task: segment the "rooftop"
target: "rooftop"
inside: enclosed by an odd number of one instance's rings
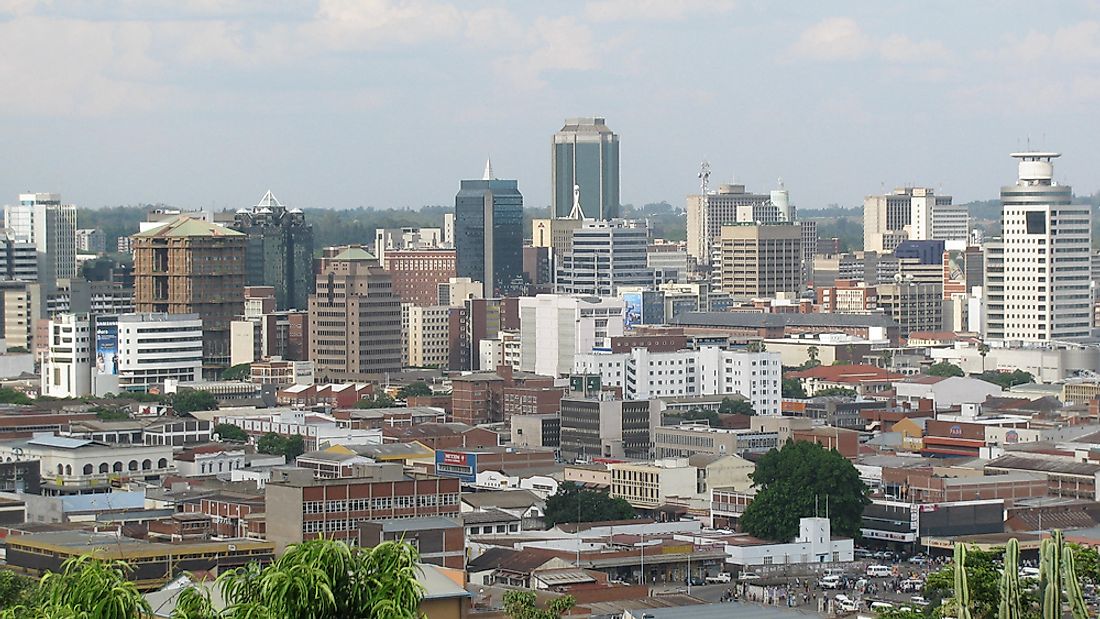
[[[750,312],[688,312],[677,315],[670,324],[685,326],[755,328],[797,326],[830,327],[873,327],[896,328],[898,323],[883,314],[844,314],[830,313],[826,314],[814,313],[809,314],[783,313],[779,314]]]
[[[1014,455],[1005,455],[987,462],[986,468],[1000,469],[1000,468],[1063,474],[1095,476],[1100,470],[1100,465],[1094,464],[1074,462],[1067,460],[1040,458],[1031,458]]]
[[[183,215],[164,225],[132,235],[139,238],[173,238],[196,237],[240,237],[245,235],[239,232],[217,224],[196,219]]]

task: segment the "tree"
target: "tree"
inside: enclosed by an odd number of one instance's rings
[[[980,355],[982,359],[982,374],[986,373],[986,368],[985,364],[986,358],[991,349],[989,345],[983,341],[979,343],[977,348]]]
[[[430,396],[434,393],[430,387],[423,381],[416,381],[403,387],[399,390],[397,395],[399,399],[406,399],[412,396]]]
[[[286,442],[283,437],[273,432],[268,432],[260,437],[256,444],[257,451],[264,454],[277,455],[283,454],[286,446]]]
[[[94,412],[97,418],[102,421],[123,421],[131,419],[128,411],[121,409],[98,406],[89,409],[90,412]]]
[[[244,363],[231,366],[222,373],[221,378],[223,380],[229,381],[248,380],[251,378],[251,363]]]
[[[21,392],[11,388],[4,387],[0,387],[0,403],[9,404],[15,404],[28,405],[32,403],[32,400],[28,396]]]
[[[835,396],[858,397],[858,392],[850,388],[838,387],[828,387],[830,388],[820,389],[815,392],[814,396]]]
[[[60,572],[48,572],[42,577],[27,603],[6,609],[0,615],[4,619],[52,619],[56,618],[137,619],[151,614],[151,608],[129,577],[132,568],[125,562],[105,562],[83,555],[65,561]]]
[[[300,434],[296,434],[287,438],[284,443],[283,455],[286,457],[287,462],[291,462],[305,452],[305,446],[304,439]]]
[[[998,385],[1003,389],[1007,389],[1013,386],[1034,382],[1034,377],[1031,373],[1018,369],[1011,372],[986,371],[976,378]]]
[[[564,522],[597,522],[615,520],[627,520],[636,518],[635,510],[628,502],[620,498],[611,498],[606,491],[600,491],[584,489],[572,482],[564,482],[559,487],[558,491],[547,500],[544,515],[544,521],[549,528]]]
[[[541,609],[536,606],[537,599],[532,591],[512,590],[505,593],[504,600],[505,613],[512,619],[559,619],[575,606],[575,597],[568,595],[558,597],[548,603],[546,609]]]
[[[808,359],[802,366],[804,369],[808,369],[822,365],[819,359],[819,347],[812,345],[807,347],[806,351]]]
[[[933,376],[950,377],[962,377],[966,375],[962,368],[947,361],[942,361],[931,365],[926,370],[926,374]]]
[[[972,619],[994,619],[997,615],[1000,599],[1001,569],[999,565],[1002,553],[970,550],[966,553],[965,570]],[[952,600],[955,595],[955,565],[951,564],[938,571],[930,574],[925,582],[924,595],[929,602],[929,607],[934,608],[940,607],[943,602]]]
[[[214,426],[214,431],[219,437],[223,441],[247,442],[249,437],[245,431],[236,425],[225,423],[221,423]]]
[[[796,378],[787,378],[782,380],[782,395],[784,398],[805,399],[807,395],[801,383],[800,379]]]
[[[28,602],[28,597],[33,588],[33,581],[10,570],[0,570],[0,608],[9,608]]]
[[[766,352],[766,344],[761,340],[754,340],[747,345],[747,352]]]
[[[373,399],[369,398],[364,398],[355,403],[355,408],[364,409],[382,408],[393,407],[395,403],[394,399],[384,393],[378,393]]]
[[[718,412],[724,414],[756,415],[750,401],[740,399],[736,400],[727,397],[722,400],[719,406]]]
[[[188,390],[175,393],[170,400],[174,411],[178,414],[183,414],[198,411],[218,410],[218,403],[216,397],[208,391],[200,390]]]
[[[859,534],[863,509],[869,502],[867,489],[854,466],[835,450],[827,450],[819,444],[802,441],[790,441],[780,449],[772,449],[760,459],[752,476],[757,493],[741,519],[743,529],[756,537],[787,542],[799,533],[799,518],[828,513],[834,535],[857,538]]]
[[[317,539],[292,546],[272,564],[261,568],[256,562],[225,572],[216,580],[225,603],[225,609],[217,610],[204,589],[192,587],[180,593],[172,619],[272,619],[290,617],[321,619],[383,617],[395,619],[419,619],[419,604],[424,590],[417,580],[418,554],[412,546],[403,542],[384,542],[372,548],[351,547],[340,541]],[[124,563],[100,561],[89,557],[79,557],[66,562],[61,573],[48,574],[40,581],[33,604],[8,609],[0,615],[3,619],[136,619],[152,615],[152,611],[133,583],[126,580],[129,569]]]

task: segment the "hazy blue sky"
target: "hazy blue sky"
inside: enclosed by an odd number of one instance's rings
[[[550,138],[567,116],[602,115],[621,137],[623,202],[666,201],[682,206],[684,195],[696,189],[698,164],[705,155],[713,165],[713,182],[735,179],[763,191],[782,176],[800,207],[858,204],[864,194],[906,183],[930,184],[962,200],[993,197],[1016,173],[1008,153],[1026,144],[1062,151],[1055,174],[1082,194],[1100,187],[1100,2],[952,1],[884,2],[645,0],[536,1],[420,0],[90,0],[85,2],[0,0],[0,126],[4,156],[0,171],[0,203],[24,190],[59,191],[82,206],[160,201],[185,206],[253,205],[268,187],[286,203],[301,207],[408,206],[452,203],[460,178],[478,178],[490,152],[498,177],[517,178],[528,205],[549,204]]]

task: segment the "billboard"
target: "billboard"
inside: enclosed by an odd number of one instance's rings
[[[117,324],[96,325],[95,340],[95,350],[96,354],[95,361],[97,374],[104,375],[118,375],[118,339]]]
[[[436,474],[441,477],[456,477],[466,483],[472,483],[476,480],[477,468],[477,454],[464,452],[437,450],[435,454],[435,464]]]
[[[624,329],[630,329],[635,325],[642,324],[643,320],[642,292],[629,292],[621,295],[625,305],[624,324]]]

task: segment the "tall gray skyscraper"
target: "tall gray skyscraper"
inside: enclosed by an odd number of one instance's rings
[[[569,118],[562,129],[554,134],[552,141],[552,189],[551,216],[561,218],[568,217],[573,204],[574,185],[580,186],[580,201],[586,217],[601,220],[617,217],[619,206],[619,136],[608,128],[604,118]]]
[[[454,239],[457,277],[466,277],[483,283],[486,296],[499,296],[514,292],[523,287],[522,249],[523,245],[523,204],[516,180],[496,179],[488,160],[482,180],[463,180],[455,201]]]
[[[12,235],[16,241],[32,244],[36,247],[38,262],[38,280],[49,289],[53,289],[58,279],[71,279],[77,276],[76,255],[76,207],[71,204],[62,204],[60,194],[48,193],[20,194],[18,205],[5,206],[5,226],[11,230]]]
[[[255,207],[238,210],[230,227],[246,235],[246,250],[245,257],[246,285],[266,285],[275,287],[276,306],[279,310],[307,308],[309,295],[313,292],[315,280],[313,272],[313,235],[312,226],[306,222],[303,210],[296,208],[285,208],[269,190]]]

